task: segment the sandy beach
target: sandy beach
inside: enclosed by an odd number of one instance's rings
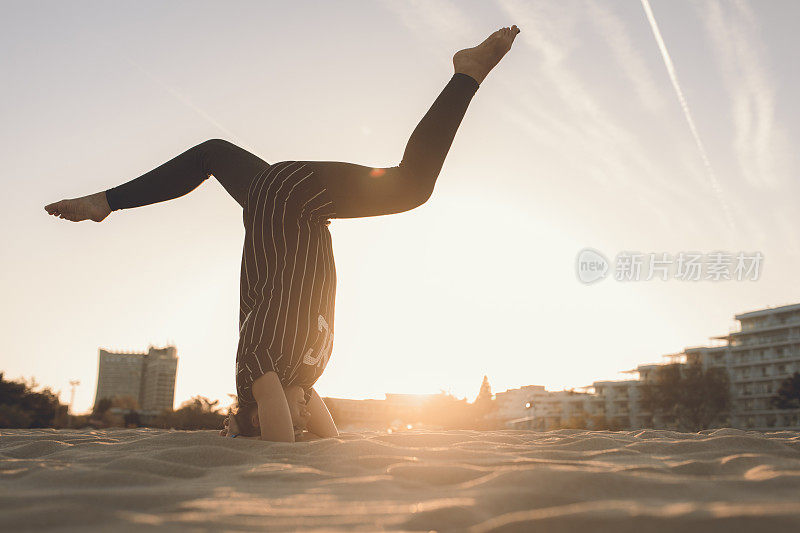
[[[760,433],[723,429],[691,434],[657,430],[618,432],[563,430],[548,432],[508,431],[480,432],[468,431],[343,434],[340,438],[290,444],[222,438],[212,431],[193,432],[137,429],[100,431],[40,430],[2,430],[0,436],[0,510],[6,530],[113,531],[309,530],[324,531],[582,531],[739,531],[788,531],[800,528],[800,432]]]

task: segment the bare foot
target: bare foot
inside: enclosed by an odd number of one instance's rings
[[[100,222],[106,218],[111,212],[106,197],[105,192],[101,192],[75,199],[68,199],[55,202],[44,207],[49,214],[72,221],[92,220],[96,222]]]
[[[493,33],[478,46],[458,51],[453,58],[455,72],[469,75],[480,84],[488,74],[499,62],[504,55],[509,51],[516,36],[521,31],[515,26],[503,28]]]

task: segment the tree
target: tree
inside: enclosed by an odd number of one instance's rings
[[[112,408],[115,407],[115,397],[104,397],[96,401],[90,416],[88,422],[95,427],[118,427],[124,425],[123,417],[111,411]]]
[[[795,372],[793,375],[785,379],[781,384],[779,388],[776,392],[777,394],[771,400],[772,405],[779,409],[793,409],[800,408],[800,372]]]
[[[426,425],[440,427],[446,430],[451,429],[469,429],[473,428],[474,424],[473,414],[471,408],[466,399],[459,399],[446,392],[442,391],[439,394],[431,397],[424,403],[420,416],[420,422]]]
[[[137,427],[141,425],[141,420],[138,412],[139,408],[138,401],[135,397],[129,395],[125,396],[115,396],[111,402],[111,407],[122,413],[121,424],[125,427]],[[110,425],[120,425],[120,420],[119,416],[111,417],[107,415],[103,419]]]
[[[494,403],[492,399],[492,392],[488,378],[485,374],[478,394],[473,404],[473,410],[475,414],[475,424],[477,429],[487,429],[489,425],[487,418],[494,408]]]
[[[218,406],[219,400],[212,401],[205,397],[201,396],[196,396],[189,400],[184,402],[178,410],[172,411],[165,411],[158,416],[151,424],[155,427],[170,428],[186,430],[211,429],[218,429],[222,427],[225,416]]]
[[[134,397],[129,395],[127,396],[115,396],[111,401],[111,407],[118,408],[124,410],[131,411],[135,411],[139,410],[138,400]]]
[[[31,425],[31,416],[23,409],[18,405],[0,404],[0,427],[5,428],[29,428]]]
[[[724,369],[718,368],[703,369],[700,363],[683,364],[677,363],[662,366],[657,370],[653,381],[641,384],[642,406],[656,415],[674,418],[680,429],[689,430],[694,432],[709,428],[720,416],[730,408],[729,378]]]
[[[112,398],[100,398],[96,403],[93,409],[93,417],[98,418],[102,418],[108,410],[112,407],[113,403]]]
[[[36,389],[40,386],[33,380],[28,381],[22,380],[12,381],[4,379],[4,373],[0,372],[0,427],[35,428],[52,427],[57,421],[61,421],[66,413],[67,406],[61,404],[56,393],[49,388]]]
[[[140,417],[138,412],[134,410],[131,410],[124,414],[123,421],[126,428],[133,427],[140,427],[141,423]]]
[[[485,374],[478,394],[474,403],[478,411],[483,411],[487,412],[491,410],[492,396],[492,391],[487,377]]]

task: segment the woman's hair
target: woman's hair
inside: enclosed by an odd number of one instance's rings
[[[252,415],[258,404],[253,404],[244,406],[237,404],[232,408],[230,415],[234,418],[239,429],[240,435],[247,436],[260,436],[261,433],[259,428],[253,425],[252,420]]]

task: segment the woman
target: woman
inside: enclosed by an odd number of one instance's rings
[[[364,217],[404,212],[422,204],[428,199],[470,101],[487,74],[508,51],[520,29],[514,26],[496,31],[480,45],[457,52],[453,59],[455,73],[410,137],[402,160],[398,167],[375,169],[345,162],[285,161],[270,165],[254,155],[224,140],[211,140],[194,147],[157,168],[125,184],[89,196],[56,202],[45,207],[49,214],[73,221],[102,221],[113,211],[147,205],[184,196],[212,174],[241,206],[246,229],[240,283],[240,334],[236,363],[236,383],[239,409],[230,424],[230,435],[258,436],[263,440],[293,442],[304,429],[321,437],[339,435],[331,416],[313,386],[325,368],[332,349],[336,276],[329,230],[330,219]]]

